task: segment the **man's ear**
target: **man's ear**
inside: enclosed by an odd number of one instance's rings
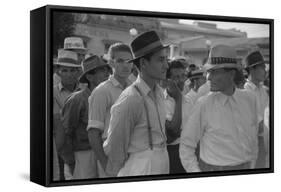
[[[140,66],[140,69],[145,69],[148,63],[148,61],[144,58],[140,58],[139,62]]]
[[[109,58],[108,63],[112,68],[115,68],[115,64],[113,60],[114,59],[110,59]]]

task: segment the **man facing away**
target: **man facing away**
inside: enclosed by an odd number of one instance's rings
[[[211,92],[207,95],[202,97],[198,100],[188,121],[182,132],[180,148],[180,157],[186,172],[214,171],[236,170],[253,168],[253,163],[257,159],[258,149],[258,123],[261,118],[258,114],[258,101],[254,94],[250,91],[237,89],[234,80],[236,72],[241,67],[237,64],[236,57],[236,52],[234,48],[224,45],[218,45],[212,48],[209,57],[208,62],[205,66],[208,73],[208,79],[210,80]],[[198,142],[200,142],[200,152],[199,159],[196,158],[195,151]]]
[[[130,47],[128,45],[121,43],[117,43],[110,46],[108,54],[109,58],[109,64],[113,69],[113,75],[110,76],[108,80],[102,83],[98,86],[94,90],[89,98],[89,114],[88,125],[87,127],[89,140],[92,148],[98,160],[98,165],[99,177],[106,177],[106,174],[104,172],[107,162],[107,157],[103,149],[103,143],[107,136],[107,132],[109,124],[110,116],[110,111],[111,107],[115,102],[121,93],[130,83],[128,80],[128,78],[131,73],[132,67],[132,63],[128,63],[128,60],[132,59],[132,55]]]
[[[73,179],[82,179],[97,178],[97,168],[96,157],[92,150],[89,143],[87,130],[86,130],[88,122],[88,98],[90,95],[92,90],[102,82],[108,79],[110,69],[109,65],[103,62],[102,59],[95,55],[87,58],[82,62],[82,69],[83,73],[79,78],[79,82],[89,85],[86,88],[72,94],[66,101],[62,111],[62,123],[64,128],[65,136],[65,140],[63,148],[64,152],[65,151],[67,162],[71,168],[71,172],[73,173]]]
[[[133,62],[138,68],[140,73],[136,81],[124,91],[122,93],[116,102],[112,107],[111,112],[111,116],[107,139],[103,145],[108,156],[108,162],[106,168],[107,174],[111,176],[127,176],[144,175],[169,174],[169,160],[166,146],[165,123],[164,98],[162,88],[159,87],[158,82],[166,79],[166,72],[168,67],[166,46],[162,44],[158,35],[154,30],[141,34],[132,41],[131,46],[134,56]]]

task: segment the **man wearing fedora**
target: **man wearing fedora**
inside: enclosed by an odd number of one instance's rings
[[[89,98],[89,116],[87,129],[90,142],[91,146],[95,153],[98,160],[98,167],[99,177],[105,177],[107,176],[104,171],[107,162],[107,158],[103,149],[103,143],[107,136],[107,132],[111,115],[110,112],[111,107],[115,102],[121,93],[127,86],[131,84],[128,79],[132,69],[132,63],[128,63],[128,60],[132,59],[132,55],[130,47],[128,45],[121,43],[116,43],[111,45],[108,52],[109,64],[113,69],[113,73],[107,80],[96,87]]]
[[[78,63],[77,53],[59,48],[58,53],[58,58],[56,63],[57,69],[57,73],[60,78],[60,82],[56,85],[54,85],[53,90],[53,114],[54,132],[53,130],[56,146],[56,150],[57,148],[59,158],[60,174],[60,179],[62,180],[65,178],[64,173],[70,177],[69,171],[64,171],[64,164],[61,155],[60,150],[64,140],[64,134],[61,122],[61,111],[64,105],[65,101],[69,96],[69,95],[75,91],[78,87],[79,68],[82,67]],[[65,170],[69,170],[67,167]]]
[[[182,132],[180,148],[180,157],[184,167],[187,172],[213,171],[236,170],[253,168],[253,162],[256,160],[258,152],[258,125],[261,118],[258,114],[258,100],[252,92],[245,90],[237,89],[234,80],[236,71],[241,68],[236,61],[236,50],[232,47],[224,45],[218,45],[213,47],[209,55],[208,62],[205,66],[208,73],[208,78],[210,81],[211,92],[198,100],[188,121]],[[200,152],[199,159],[196,158],[195,152],[198,142],[200,142]]]
[[[257,97],[259,101],[260,106],[259,109],[259,115],[264,118],[265,109],[269,102],[268,89],[267,87],[263,85],[264,82],[266,78],[265,61],[260,51],[254,51],[252,52],[246,56],[245,63],[245,68],[248,73],[248,77],[247,81],[244,86],[244,88],[253,92],[254,92]],[[259,149],[260,149],[258,158],[256,164],[256,168],[264,168],[265,166],[265,161],[266,155],[263,139],[264,141],[263,135],[264,131],[263,126],[259,126],[262,128],[258,131],[260,132],[259,137],[260,142],[258,143],[260,144]],[[263,121],[259,123],[261,123],[261,125],[263,125]]]
[[[100,57],[94,55],[82,61],[82,69],[83,73],[79,78],[79,83],[86,83],[88,87],[79,91],[73,93],[66,101],[62,111],[62,123],[64,128],[65,136],[65,141],[63,147],[67,154],[65,159],[68,159],[67,164],[71,167],[73,175],[73,179],[84,179],[95,178],[98,176],[97,171],[97,164],[96,157],[91,148],[88,138],[88,134],[86,129],[88,122],[88,98],[90,95],[92,90],[103,81],[107,80],[109,74],[110,68],[108,64],[104,63]]]
[[[164,98],[162,88],[158,86],[159,81],[166,79],[166,72],[168,68],[167,58],[168,56],[166,49],[169,45],[163,45],[158,35],[155,31],[148,31],[136,37],[131,43],[131,47],[134,57],[131,61],[136,65],[140,72],[137,80],[122,93],[111,109],[111,116],[107,139],[104,144],[104,148],[108,157],[106,169],[106,173],[111,176],[127,176],[144,175],[169,174],[169,159],[166,146],[165,120]]]

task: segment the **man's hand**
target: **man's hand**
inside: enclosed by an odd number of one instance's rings
[[[181,99],[182,97],[182,95],[180,90],[175,82],[175,81],[168,79],[167,82],[167,92],[170,96],[176,100],[176,101]]]

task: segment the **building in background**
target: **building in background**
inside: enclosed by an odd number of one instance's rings
[[[242,59],[249,51],[256,49],[260,49],[268,62],[269,64],[269,38],[248,38],[247,33],[234,29],[219,29],[215,23],[195,22],[192,24],[183,24],[179,22],[179,19],[163,19],[147,17],[120,16],[114,15],[90,14],[75,14],[76,27],[74,32],[76,36],[79,36],[83,38],[90,53],[100,55],[104,55],[107,51],[110,45],[117,42],[123,42],[129,44],[136,35],[149,30],[153,30],[157,31],[164,42],[171,44],[170,55],[171,57],[178,56],[184,56],[189,59],[189,62],[198,65],[202,65],[208,54],[209,47],[219,44],[224,44],[236,47],[240,63]]]

